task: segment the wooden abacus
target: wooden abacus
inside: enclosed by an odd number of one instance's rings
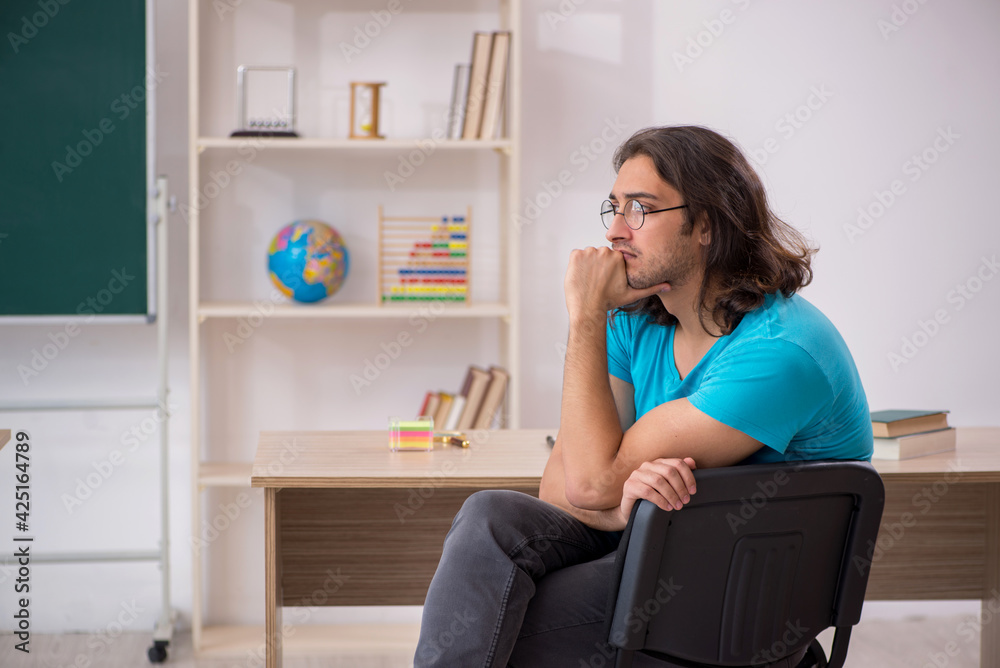
[[[466,216],[421,217],[417,216],[385,216],[381,204],[378,208],[378,240],[379,244],[378,304],[441,301],[470,304],[470,241],[471,207],[467,207]]]

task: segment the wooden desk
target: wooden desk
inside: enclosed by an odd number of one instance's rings
[[[266,640],[267,668],[281,667],[282,606],[351,605],[421,605],[440,556],[442,543],[452,519],[467,496],[480,489],[506,488],[536,494],[549,449],[544,438],[555,430],[479,431],[470,449],[449,448],[427,452],[389,452],[387,432],[262,432],[250,485],[265,488]],[[873,462],[885,481],[887,498],[880,535],[871,555],[873,563],[867,598],[873,600],[982,599],[985,624],[981,632],[981,666],[1000,668],[1000,428],[965,428],[958,431],[958,451],[903,462]]]

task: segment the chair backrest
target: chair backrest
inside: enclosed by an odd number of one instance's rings
[[[823,461],[738,466],[695,471],[698,491],[681,511],[665,512],[646,500],[637,503],[619,548],[617,566],[620,577],[609,601],[609,643],[615,647],[672,657],[700,665],[737,666],[763,666],[802,652],[821,631],[831,626],[848,629],[859,621],[874,546],[884,503],[884,487],[875,469],[867,462]]]

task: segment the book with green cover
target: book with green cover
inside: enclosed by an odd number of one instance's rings
[[[946,410],[934,410],[930,411],[893,409],[871,412],[873,435],[878,438],[892,438],[909,434],[944,429],[948,427]]]
[[[887,423],[924,416],[946,414],[950,411],[944,410],[910,410],[892,409],[870,412],[872,422],[883,422]]]

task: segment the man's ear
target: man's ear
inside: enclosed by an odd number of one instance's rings
[[[711,227],[706,213],[702,212],[698,217],[695,224],[695,232],[701,245],[706,246],[710,245],[711,241]]]

